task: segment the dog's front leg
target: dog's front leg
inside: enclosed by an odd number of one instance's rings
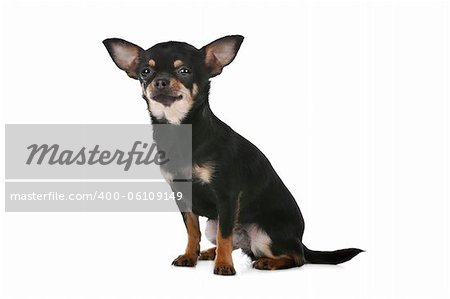
[[[220,222],[219,224],[217,234],[217,240],[216,255],[214,267],[214,274],[223,275],[235,275],[236,273],[233,265],[232,254],[233,248],[232,233],[225,235],[222,233]]]
[[[218,212],[219,216],[216,240],[216,255],[214,267],[214,274],[223,275],[235,275],[236,273],[234,267],[232,258],[233,244],[233,231],[238,217],[239,195],[235,198],[233,198],[228,201],[220,202],[218,204]]]
[[[187,230],[188,236],[188,240],[186,249],[184,254],[177,257],[172,263],[173,265],[177,266],[194,267],[197,262],[200,250],[200,243],[201,235],[199,225],[199,221],[198,216],[191,212],[182,212],[183,219]]]

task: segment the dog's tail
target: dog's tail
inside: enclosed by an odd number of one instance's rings
[[[332,251],[316,251],[308,249],[304,244],[303,246],[305,259],[306,263],[315,264],[331,264],[336,265],[348,261],[360,253],[365,251],[357,248],[351,248],[343,249]]]

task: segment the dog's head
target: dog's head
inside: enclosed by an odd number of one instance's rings
[[[199,49],[185,43],[172,41],[157,44],[147,50],[127,41],[116,38],[107,39],[103,42],[116,65],[132,78],[140,81],[144,98],[147,102],[151,115],[159,121],[174,124],[180,124],[195,104],[199,94],[209,87],[209,79],[221,73],[224,67],[232,62],[236,55],[243,40],[242,36],[234,35],[221,38]]]

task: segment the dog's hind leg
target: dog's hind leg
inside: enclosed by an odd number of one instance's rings
[[[291,256],[283,255],[283,256],[271,258],[267,257],[262,257],[258,258],[254,261],[253,266],[255,269],[264,270],[273,270],[286,269],[295,267],[299,267],[303,264],[303,260],[298,256],[294,256],[296,255]]]
[[[272,233],[272,236],[269,236],[264,229],[256,225],[252,225],[247,228],[251,239],[251,250],[255,257],[253,264],[253,267],[260,270],[274,270],[285,269],[302,266],[304,263],[304,257],[302,249],[303,248],[299,238],[293,235],[286,237],[287,234],[282,234],[281,237]]]

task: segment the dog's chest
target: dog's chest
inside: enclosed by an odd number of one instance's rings
[[[190,177],[189,172],[192,171],[191,175],[193,183],[203,185],[210,185],[214,178],[215,168],[215,163],[207,161],[207,162],[200,163],[192,165],[192,169],[187,168],[185,169],[170,170],[164,167],[160,168],[162,175],[166,181],[170,184],[176,179]]]
[[[212,163],[193,164],[192,170],[190,167],[185,169],[169,170],[161,166],[161,173],[164,178],[171,186],[175,193],[177,190],[177,185],[176,181],[181,178],[181,179],[185,178],[192,177],[192,204],[191,208],[194,213],[200,216],[204,216],[209,218],[213,218],[217,216],[216,201],[216,195],[212,188],[212,183],[214,179],[214,168]]]

